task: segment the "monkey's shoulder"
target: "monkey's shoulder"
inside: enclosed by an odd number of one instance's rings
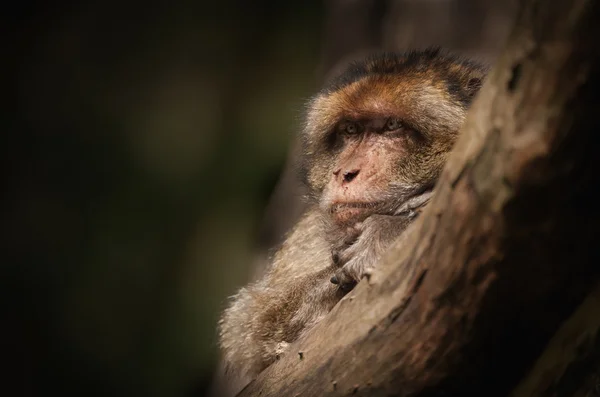
[[[325,236],[325,230],[323,222],[323,217],[317,208],[310,208],[300,219],[276,252],[273,257],[271,273],[284,273],[293,267],[294,274],[319,271],[331,265],[330,256],[330,247]]]

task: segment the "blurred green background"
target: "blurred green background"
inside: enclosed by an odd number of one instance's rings
[[[6,249],[2,276],[4,345],[12,371],[7,372],[22,395],[118,395],[163,396],[202,395],[211,380],[216,362],[216,321],[228,295],[248,279],[261,217],[286,156],[287,147],[299,124],[303,102],[316,90],[323,6],[320,1],[145,2],[89,1],[67,3],[17,2],[3,17],[6,81],[11,92],[4,119],[9,131],[1,139],[6,176],[3,211]]]

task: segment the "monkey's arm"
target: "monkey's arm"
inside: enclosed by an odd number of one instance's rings
[[[339,285],[342,290],[347,291],[351,289],[364,277],[369,275],[376,264],[390,245],[394,241],[402,235],[416,215],[373,215],[369,217],[355,227],[357,238],[350,243],[342,242],[333,251],[333,261],[338,268],[331,282]]]
[[[220,343],[229,375],[249,381],[274,361],[284,352],[288,344],[294,341],[306,330],[318,322],[341,298],[343,293],[329,281],[336,269],[332,266],[330,248],[323,236],[323,228],[319,213],[315,209],[310,211],[301,219],[274,257],[272,264],[266,275],[259,281],[241,290],[234,296],[230,305],[224,313],[220,322]]]

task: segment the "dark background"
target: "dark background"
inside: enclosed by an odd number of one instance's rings
[[[325,79],[349,60],[374,49],[401,49],[436,44],[492,61],[506,36],[513,8],[490,0],[356,1],[221,1],[216,2],[188,1],[165,2],[85,1],[68,3],[14,2],[2,11],[2,47],[4,92],[2,150],[4,183],[2,208],[2,352],[7,367],[0,393],[7,395],[176,396],[205,395],[217,364],[216,321],[229,296],[262,268],[266,255],[301,210],[301,189],[296,186],[287,152],[302,118],[303,104]]]

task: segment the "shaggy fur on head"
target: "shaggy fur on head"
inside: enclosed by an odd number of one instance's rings
[[[487,69],[478,63],[445,53],[438,49],[429,49],[424,51],[414,51],[403,54],[382,53],[350,65],[345,72],[333,80],[308,103],[306,119],[302,133],[304,154],[301,169],[302,178],[309,188],[314,198],[319,196],[335,156],[328,144],[339,120],[362,119],[384,114],[398,116],[406,124],[420,133],[425,143],[409,162],[399,167],[408,174],[409,180],[423,168],[431,169],[431,174],[425,178],[436,179],[446,158],[438,155],[447,152],[447,147],[453,144],[472,99],[482,85]]]

